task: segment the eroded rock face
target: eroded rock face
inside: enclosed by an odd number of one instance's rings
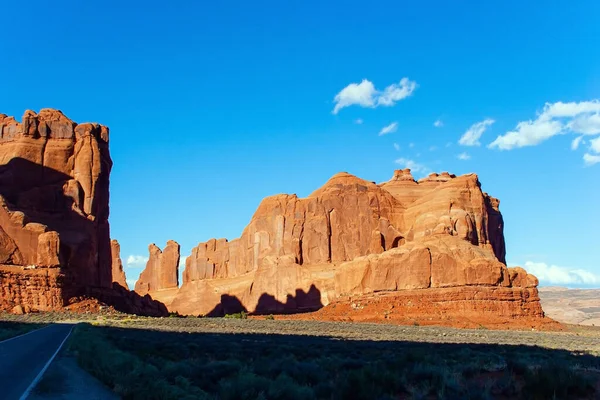
[[[5,265],[34,265],[42,267],[59,267],[74,280],[75,284],[81,287],[91,286],[110,287],[112,280],[109,266],[111,260],[108,218],[109,214],[109,176],[112,165],[108,145],[108,127],[92,123],[76,124],[58,110],[44,109],[37,113],[26,110],[21,123],[0,113],[0,257]]]
[[[179,281],[178,277],[180,254],[180,245],[173,240],[169,240],[163,252],[159,247],[154,244],[149,244],[149,258],[145,268],[136,283],[135,288],[135,292],[142,296],[149,294],[152,298],[162,302],[168,306],[176,293],[179,286]]]
[[[120,255],[120,245],[117,240],[113,239],[111,241],[112,269],[112,282],[118,284],[124,288],[129,290],[127,282],[125,273]]]
[[[461,300],[453,303],[451,299],[444,306],[447,311],[457,313],[470,307],[475,311],[504,310],[508,314],[541,319],[542,314],[537,295],[537,280],[520,268],[510,270],[506,267],[502,217],[499,211],[499,201],[483,192],[477,176],[472,174],[457,177],[447,173],[435,174],[415,182],[409,170],[397,170],[390,181],[378,185],[345,173],[336,174],[322,187],[306,198],[299,198],[294,195],[278,195],[264,199],[241,237],[232,241],[212,239],[195,247],[186,261],[182,287],[169,305],[169,309],[185,314],[211,314],[244,310],[251,312],[289,312],[319,308],[346,298],[392,292],[424,291],[438,300],[451,288]],[[473,293],[480,293],[490,304],[475,307]],[[502,294],[502,305],[494,303],[494,293]]]
[[[143,299],[137,294],[113,287],[112,257],[109,226],[109,176],[112,165],[108,144],[108,128],[95,123],[76,124],[58,110],[44,109],[38,113],[26,111],[20,123],[13,118],[0,113],[0,309],[29,311],[62,309],[71,299],[96,294],[103,299],[114,301],[120,311],[166,315],[166,308],[149,298]],[[122,266],[115,265],[115,281],[126,287]]]

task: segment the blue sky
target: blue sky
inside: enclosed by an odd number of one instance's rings
[[[263,197],[278,193],[308,194],[337,172],[344,170],[369,180],[387,181],[397,167],[414,166],[418,177],[430,171],[477,172],[487,192],[501,199],[509,265],[522,265],[538,274],[544,284],[600,286],[599,238],[600,161],[600,120],[597,102],[600,97],[600,1],[586,0],[575,2],[540,1],[470,2],[425,1],[412,5],[396,2],[246,1],[210,2],[35,1],[3,3],[3,20],[0,29],[2,47],[0,112],[20,117],[26,109],[57,108],[77,122],[96,121],[111,127],[111,153],[115,164],[111,178],[111,235],[120,241],[124,263],[132,255],[127,271],[129,281],[137,278],[151,241],[162,247],[169,238],[181,243],[184,256],[199,242],[214,237],[237,238]]]

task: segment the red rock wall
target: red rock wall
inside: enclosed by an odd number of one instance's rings
[[[142,296],[149,294],[151,297],[168,305],[177,292],[179,285],[179,276],[180,246],[176,241],[169,240],[163,251],[154,244],[149,244],[149,258],[145,268],[140,275],[135,286],[135,292]]]
[[[22,267],[8,266],[0,266],[0,309],[10,310],[16,305],[20,305],[35,310],[54,310],[63,306],[64,283],[64,275],[60,274],[59,269],[31,269],[27,270]]]
[[[232,304],[251,312],[274,312],[318,308],[344,297],[425,289],[433,297],[447,288],[476,287],[487,293],[500,293],[490,288],[509,288],[512,294],[536,290],[537,280],[522,269],[512,270],[506,268],[502,217],[498,209],[499,201],[483,192],[477,176],[473,174],[457,177],[447,173],[433,174],[416,182],[408,170],[398,170],[389,182],[377,185],[345,173],[336,174],[322,187],[303,200],[294,195],[278,195],[264,199],[241,237],[232,241],[212,239],[197,246],[187,258],[182,287],[169,305],[170,309],[185,314],[210,314]],[[538,316],[536,307],[525,307],[521,296],[516,295],[508,307],[523,315]],[[495,309],[493,305],[485,310]]]
[[[108,288],[112,287],[111,254],[108,219],[109,213],[109,176],[112,165],[108,145],[108,128],[98,124],[76,124],[58,110],[44,109],[38,114],[26,110],[21,123],[0,113],[0,263],[14,266],[58,267],[68,279],[74,292],[83,291],[90,287],[103,287]]]

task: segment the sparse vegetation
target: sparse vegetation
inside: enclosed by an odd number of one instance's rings
[[[46,324],[24,323],[8,323],[0,320],[0,341],[24,334],[32,330],[42,328]]]
[[[225,315],[224,318],[229,319],[247,319],[248,317],[248,316],[247,312],[243,311],[242,311],[238,313],[228,314]]]
[[[600,360],[594,355],[530,346],[417,342],[409,341],[412,335],[431,335],[432,328],[388,327],[407,336],[384,339],[375,335],[372,341],[328,336],[324,329],[375,332],[376,328],[368,324],[343,324],[278,321],[284,331],[298,331],[299,334],[268,334],[248,331],[274,328],[263,320],[234,321],[243,317],[239,315],[226,319],[141,319],[137,322],[99,327],[84,324],[76,327],[68,348],[79,360],[80,365],[125,399],[397,399],[491,399],[495,398],[550,399],[597,398]],[[440,338],[460,337],[462,331],[474,338],[484,336],[476,330],[464,331],[447,329]],[[309,336],[304,333],[310,328],[321,336]],[[484,335],[503,334],[495,331],[486,331]],[[527,331],[507,334],[528,335]]]

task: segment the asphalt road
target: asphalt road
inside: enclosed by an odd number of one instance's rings
[[[0,399],[7,400],[20,399],[57,351],[71,330],[73,324],[54,324],[19,337],[0,342]]]

